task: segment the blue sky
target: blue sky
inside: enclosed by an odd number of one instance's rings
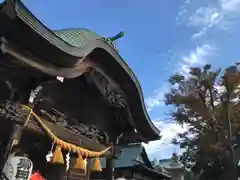
[[[148,153],[151,157],[162,158],[170,157],[174,149],[179,152],[179,148],[175,147],[171,144],[171,140],[178,132],[182,132],[188,128],[181,127],[172,122],[167,121],[166,114],[170,110],[162,102],[164,93],[168,90],[167,80],[172,73],[177,72],[187,73],[189,66],[201,66],[205,63],[211,63],[215,67],[223,67],[230,64],[233,61],[238,60],[240,56],[239,45],[238,41],[240,36],[238,27],[240,24],[240,0],[157,0],[123,0],[119,1],[107,0],[103,1],[95,0],[39,0],[35,1],[29,0],[22,0],[27,6],[45,25],[52,29],[57,29],[73,27],[87,28],[103,36],[111,36],[116,34],[121,31],[125,32],[125,37],[117,41],[117,47],[121,55],[133,70],[141,83],[149,113],[156,126],[162,131],[162,140],[153,142],[146,145]]]

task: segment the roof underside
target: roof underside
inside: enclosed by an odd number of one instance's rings
[[[12,7],[13,11],[4,12],[9,16],[13,16],[12,12],[16,13],[16,17],[12,23],[19,22],[14,25],[15,31],[18,32],[17,28],[26,28],[19,36],[25,37],[33,33],[33,39],[24,39],[24,43],[33,46],[31,47],[37,49],[38,46],[32,42],[44,43],[47,42],[49,43],[44,45],[39,44],[38,48],[41,47],[41,54],[50,54],[46,51],[50,51],[52,59],[61,59],[61,60],[49,63],[54,63],[60,66],[74,66],[80,63],[86,55],[100,56],[104,56],[107,58],[97,62],[102,65],[104,71],[119,84],[124,93],[126,94],[131,114],[136,125],[136,128],[141,137],[146,141],[155,140],[160,138],[159,136],[160,132],[151,121],[146,110],[143,97],[142,91],[137,78],[114,48],[100,36],[93,32],[85,29],[74,29],[56,30],[54,31],[50,30],[39,21],[20,1],[16,0],[14,4],[5,4]],[[17,33],[13,37],[17,36]],[[12,37],[14,35],[8,35]]]

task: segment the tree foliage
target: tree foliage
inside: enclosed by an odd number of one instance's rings
[[[224,172],[229,172],[232,162],[232,144],[228,141],[237,137],[240,130],[240,105],[239,100],[240,96],[239,83],[240,83],[239,64],[235,62],[235,64],[227,68],[223,72],[221,69],[213,70],[210,64],[206,64],[203,68],[191,68],[189,74],[186,76],[176,73],[168,79],[171,86],[170,92],[165,94],[165,101],[167,105],[171,105],[173,110],[169,114],[172,120],[180,124],[188,124],[189,130],[183,134],[179,134],[180,140],[174,140],[174,143],[178,142],[186,151],[183,155],[182,162],[195,173],[203,172],[200,178],[207,179],[218,179],[224,176]],[[230,112],[230,125],[229,127],[228,112]],[[232,136],[229,135],[229,130],[232,130]]]

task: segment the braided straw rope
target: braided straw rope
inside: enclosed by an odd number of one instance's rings
[[[98,152],[89,150],[82,148],[70,143],[68,143],[60,139],[52,133],[50,129],[43,123],[41,119],[36,113],[31,110],[33,109],[25,105],[23,105],[24,108],[28,110],[30,110],[30,115],[33,115],[34,118],[39,124],[43,129],[47,135],[51,138],[54,143],[54,144],[58,145],[62,148],[70,152],[78,153],[79,154],[83,154],[85,156],[90,158],[99,157],[112,148],[111,146],[103,150]]]

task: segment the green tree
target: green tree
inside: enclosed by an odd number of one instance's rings
[[[222,69],[212,70],[210,63],[201,68],[191,68],[188,76],[184,76],[180,74],[175,74],[169,78],[169,82],[171,86],[170,92],[165,94],[165,101],[167,105],[173,105],[173,110],[169,114],[172,120],[181,124],[187,124],[190,130],[182,134],[179,134],[181,147],[186,149],[186,151],[182,157],[182,162],[195,173],[199,175],[202,171],[200,179],[209,180],[221,179],[219,178],[227,177],[227,179],[235,179],[235,160],[233,152],[233,147],[232,140],[237,136],[240,131],[240,105],[239,101],[240,93],[238,87],[240,80],[240,75],[238,69],[239,64],[237,63],[222,71],[220,70]],[[173,143],[177,143],[175,139]]]

